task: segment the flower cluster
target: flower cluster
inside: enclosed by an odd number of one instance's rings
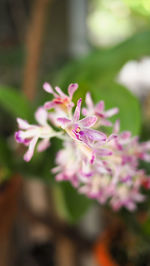
[[[56,154],[56,167],[51,170],[55,173],[57,181],[67,180],[81,193],[85,194],[89,198],[95,199],[102,204],[109,203],[114,210],[119,210],[122,206],[132,211],[136,208],[136,203],[144,201],[144,196],[141,192],[141,185],[149,189],[150,185],[149,177],[145,174],[144,170],[138,170],[139,160],[150,161],[150,142],[139,143],[138,137],[133,137],[129,131],[120,132],[120,128],[118,119],[113,125],[109,118],[119,112],[117,107],[106,111],[103,100],[94,106],[90,93],[87,92],[85,102],[87,106],[81,109],[82,99],[79,99],[75,108],[72,98],[79,84],[70,84],[68,88],[68,95],[64,94],[60,88],[56,86],[55,90],[46,82],[43,87],[45,91],[53,95],[53,100],[45,103],[44,106],[39,108],[35,114],[38,125],[30,125],[27,121],[17,118],[19,129],[15,134],[16,141],[25,145],[28,149],[24,156],[25,161],[29,161],[32,157],[37,143],[37,151],[44,151],[50,144],[50,138],[55,137],[62,139],[63,143],[63,148]],[[112,127],[112,134],[108,136],[101,130],[101,126]],[[56,126],[59,130],[55,131]]]

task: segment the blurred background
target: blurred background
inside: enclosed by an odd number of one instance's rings
[[[55,155],[61,144],[55,139],[52,143],[52,147],[42,154],[36,154],[30,163],[23,162],[22,156],[25,150],[16,144],[13,136],[17,127],[16,120],[17,116],[27,119],[30,123],[34,122],[34,113],[37,107],[42,104],[48,99],[42,88],[43,82],[48,81],[54,86],[58,85],[65,90],[71,82],[79,83],[79,89],[75,96],[75,102],[78,97],[83,97],[87,91],[91,92],[95,102],[104,99],[107,108],[118,106],[121,112],[116,116],[121,119],[121,130],[130,130],[133,135],[140,135],[141,140],[147,140],[150,136],[150,0],[30,0],[0,0],[0,7],[0,240],[0,266],[113,266],[117,265],[144,266],[150,265],[150,198],[132,214],[124,210],[115,213],[106,206],[101,206],[79,194],[67,183],[56,183],[55,179],[50,170],[54,165]],[[150,173],[150,166],[144,163],[143,167]]]

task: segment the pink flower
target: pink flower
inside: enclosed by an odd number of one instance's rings
[[[82,109],[82,112],[84,116],[91,115],[96,115],[97,119],[97,123],[96,125],[97,127],[101,125],[106,126],[112,126],[112,123],[106,118],[109,118],[118,113],[118,108],[113,108],[106,111],[104,110],[105,104],[104,106],[104,101],[100,101],[99,103],[94,106],[91,96],[89,92],[86,95],[86,101],[85,99],[86,105],[87,107]]]
[[[42,139],[39,143],[37,149],[40,152],[46,149],[50,144],[50,143],[49,139],[55,136],[57,136],[58,133],[57,133],[48,125],[47,120],[47,113],[41,106],[37,111],[35,115],[36,119],[39,124],[40,125],[31,125],[26,121],[20,118],[17,118],[17,122],[20,130],[15,133],[15,137],[17,142],[22,143],[26,146],[28,146],[28,149],[24,156],[24,160],[26,161],[30,161],[33,155],[35,147],[39,138]]]
[[[100,101],[95,107],[89,93],[86,96],[86,108],[82,108],[82,112],[85,117],[80,120],[81,106],[82,99],[78,100],[74,113],[72,111],[73,104],[72,99],[74,92],[78,89],[78,84],[70,84],[68,88],[68,95],[64,94],[59,87],[55,87],[55,92],[48,83],[44,83],[44,90],[53,95],[54,99],[38,109],[35,115],[38,125],[31,125],[26,121],[19,118],[17,119],[19,130],[15,133],[16,141],[25,145],[28,149],[24,156],[25,161],[29,161],[32,157],[37,143],[37,151],[42,151],[50,145],[50,138],[57,137],[63,141],[63,148],[56,154],[56,167],[52,169],[56,176],[57,181],[67,180],[81,193],[85,194],[87,197],[96,199],[101,204],[108,204],[116,211],[123,207],[131,211],[135,211],[138,202],[142,202],[145,198],[141,192],[141,186],[145,187],[146,189],[150,189],[150,182],[144,171],[138,169],[139,164],[139,160],[144,160],[150,162],[150,142],[140,143],[138,137],[132,137],[131,132],[129,131],[120,132],[120,125],[118,119],[113,126],[112,133],[109,137],[98,129],[100,125],[111,126],[112,124],[108,119],[118,112],[118,108],[113,108],[109,110],[105,111],[104,102]],[[57,127],[57,131],[53,130],[52,126]],[[49,112],[45,109],[53,109]]]
[[[78,87],[78,84],[76,83],[73,84],[73,83],[69,85],[68,90],[68,92],[69,96],[63,93],[61,89],[59,87],[55,87],[55,92],[52,88],[51,85],[46,82],[47,83],[44,83],[43,87],[45,91],[53,95],[54,97],[55,98],[51,101],[45,103],[44,105],[45,109],[48,109],[57,108],[61,109],[65,111],[70,111],[70,110],[74,105],[72,101],[72,98],[74,94]]]
[[[80,98],[77,103],[77,104],[72,120],[70,119],[66,119],[65,117],[61,117],[57,119],[58,122],[63,129],[65,129],[69,136],[75,140],[81,141],[90,146],[90,144],[92,144],[95,142],[105,142],[107,137],[106,136],[105,134],[99,131],[90,128],[93,127],[97,120],[96,116],[91,116],[84,118],[80,120],[79,121],[80,117],[81,104],[82,100]]]

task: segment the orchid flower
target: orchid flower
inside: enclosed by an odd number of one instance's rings
[[[81,105],[82,99],[79,99],[77,103],[77,104],[72,120],[68,119],[64,118],[66,117],[61,117],[57,119],[58,122],[63,129],[65,129],[69,136],[75,140],[82,141],[88,145],[96,141],[97,142],[105,142],[107,137],[106,136],[104,133],[90,128],[93,127],[97,120],[96,116],[87,116],[87,117],[80,120]]]
[[[113,108],[106,111],[105,110],[105,106],[104,101],[101,101],[97,104],[95,106],[92,100],[91,95],[89,92],[86,95],[86,101],[85,99],[86,104],[86,108],[84,108],[82,109],[82,113],[84,116],[91,115],[96,115],[97,119],[97,127],[100,126],[112,126],[112,123],[107,119],[118,113],[118,108]]]
[[[16,141],[19,143],[23,143],[26,146],[28,146],[28,149],[24,156],[24,160],[26,161],[30,161],[33,155],[35,147],[37,143],[39,138],[42,139],[38,144],[37,149],[40,152],[44,150],[50,146],[50,138],[55,137],[53,136],[58,136],[60,135],[56,132],[48,125],[47,120],[48,116],[47,113],[44,108],[40,107],[35,114],[35,117],[39,125],[31,125],[26,121],[20,118],[17,118],[17,122],[19,127],[19,132],[18,130],[15,134]]]
[[[56,181],[68,181],[77,189],[79,193],[85,194],[87,197],[96,199],[101,204],[108,204],[116,211],[123,207],[131,211],[136,209],[138,202],[142,202],[145,198],[141,191],[141,186],[150,190],[150,177],[145,174],[144,170],[138,169],[139,164],[139,160],[144,160],[150,163],[150,141],[142,143],[140,143],[138,137],[133,137],[130,131],[126,131],[120,132],[120,124],[118,120],[113,124],[109,121],[110,117],[118,113],[118,108],[113,108],[109,110],[105,111],[103,100],[94,106],[90,93],[86,93],[86,107],[81,110],[84,117],[80,119],[82,98],[78,100],[74,112],[73,111],[74,104],[72,101],[73,94],[78,89],[78,84],[70,84],[68,88],[68,95],[64,93],[59,87],[55,87],[55,90],[52,89],[51,85],[46,82],[43,87],[45,91],[53,95],[53,100],[45,103],[44,106],[39,108],[35,114],[38,125],[33,125],[20,118],[17,119],[19,129],[15,134],[16,141],[25,145],[28,149],[23,158],[27,161],[31,160],[36,146],[38,151],[42,151],[50,146],[50,138],[55,137],[60,138],[63,142],[63,148],[59,150],[56,156],[56,166],[52,170],[56,177]],[[99,126],[112,126],[112,132],[109,136],[99,130]],[[57,131],[53,130],[56,126]]]
[[[47,92],[53,95],[54,97],[55,98],[51,101],[45,103],[44,105],[45,109],[59,108],[60,109],[66,112],[71,110],[70,109],[74,106],[74,103],[72,102],[72,98],[74,94],[78,87],[78,84],[74,83],[70,84],[68,88],[68,95],[67,95],[57,86],[55,87],[55,91],[54,91],[49,83],[45,82],[43,86],[43,89]]]

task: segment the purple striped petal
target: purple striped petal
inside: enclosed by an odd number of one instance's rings
[[[95,124],[97,120],[96,116],[89,116],[91,117],[87,117],[81,120],[80,119],[80,124],[84,127],[91,127]]]
[[[107,138],[105,134],[99,131],[92,129],[84,129],[84,134],[86,134],[86,135],[90,140],[95,141],[103,141],[101,142],[106,141]]]
[[[57,118],[58,124],[63,128],[64,128],[72,121],[64,117],[60,117],[62,118]]]
[[[95,150],[95,153],[99,156],[111,156],[113,154],[111,150],[107,149],[98,149],[100,150]]]

